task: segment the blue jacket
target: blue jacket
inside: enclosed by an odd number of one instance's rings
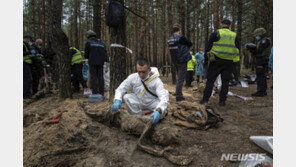
[[[190,60],[192,59],[192,58],[189,52],[190,47],[192,44],[191,42],[187,40],[184,36],[180,35],[173,34],[169,39],[168,42],[171,58],[173,63],[176,64],[182,63],[186,63]]]
[[[196,63],[198,63],[196,66],[196,71],[197,75],[202,75],[200,76],[204,75],[204,69],[203,65],[204,61],[204,52],[197,52],[195,55]]]
[[[268,66],[271,70],[273,73],[273,46],[271,49],[271,53],[269,57]]]

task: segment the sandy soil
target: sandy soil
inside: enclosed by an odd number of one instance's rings
[[[117,127],[100,123],[86,115],[84,111],[79,107],[78,103],[87,102],[87,98],[75,93],[73,99],[59,100],[56,95],[48,96],[28,105],[24,105],[23,150],[23,159],[25,167],[38,166],[65,166],[88,167],[114,166],[131,167],[177,166],[162,157],[156,157],[147,153],[136,149],[136,144],[139,136],[132,135],[121,130]],[[172,119],[171,113],[162,123],[167,123],[168,125],[178,129],[179,143],[172,146],[180,153],[186,154],[193,158],[193,162],[188,166],[197,166],[214,167],[212,166],[227,167],[238,166],[239,162],[220,161],[222,153],[265,153],[272,157],[272,156],[257,146],[248,139],[253,135],[273,135],[273,94],[272,90],[268,89],[268,95],[263,98],[258,97],[251,101],[244,101],[236,97],[228,97],[225,108],[218,105],[218,94],[210,99],[210,104],[214,106],[224,120],[217,128],[212,128],[205,131],[201,130],[189,129],[169,124]],[[184,95],[188,102],[198,102],[201,98],[202,94],[196,91],[197,86],[194,82],[194,88],[183,89]],[[256,85],[249,85],[249,88],[230,87],[230,91],[237,94],[245,96],[250,96],[256,89]],[[171,107],[178,106],[173,95],[175,86],[171,84],[169,78],[162,78],[166,88],[170,91],[170,103]],[[45,125],[44,122],[60,112],[64,112],[58,124]],[[103,110],[110,105],[110,101],[104,101],[103,103],[89,104],[92,108],[98,108]]]

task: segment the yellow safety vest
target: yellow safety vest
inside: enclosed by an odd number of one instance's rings
[[[80,51],[74,47],[70,47],[69,49],[73,49],[77,52],[72,56],[72,61],[71,65],[77,64],[83,62],[83,59]]]
[[[239,51],[235,44],[236,33],[226,28],[216,30],[219,32],[220,38],[218,41],[213,43],[213,46],[210,52],[215,54],[218,58],[229,60],[233,60],[235,62],[239,61]]]
[[[23,62],[25,62],[29,64],[32,64],[32,61],[31,56],[32,58],[31,54],[29,55],[27,55],[23,56]],[[25,47],[27,53],[28,51],[29,53],[29,50],[25,43],[23,43],[23,47]]]
[[[195,56],[193,55],[192,54],[192,59],[187,62],[187,71],[194,71],[194,68],[197,63],[196,62]]]

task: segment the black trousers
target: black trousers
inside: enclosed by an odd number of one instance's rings
[[[237,84],[239,81],[239,75],[238,70],[239,66],[239,62],[237,62],[233,64],[233,78]]]
[[[81,63],[77,64],[72,65],[73,80],[73,84],[75,91],[79,91],[80,89],[79,84],[81,83],[83,87],[83,88],[87,88],[86,83],[87,82],[83,79],[82,70],[83,64]]]
[[[204,91],[203,100],[208,101],[211,95],[213,88],[214,83],[219,74],[221,74],[222,85],[221,90],[219,95],[219,99],[220,101],[224,101],[226,100],[229,87],[229,82],[231,78],[233,67],[233,63],[232,61],[219,59],[214,62],[211,62],[209,65],[207,76],[207,80],[205,89]]]
[[[204,75],[197,75],[197,79],[196,80],[198,84],[200,82],[200,78],[201,76],[203,81],[205,79]]]
[[[90,77],[92,93],[95,94],[100,93],[98,94],[104,95],[104,79],[103,75],[104,73],[103,69],[103,65],[90,65],[89,67],[91,78]],[[99,93],[98,90],[98,84],[99,86]]]
[[[27,98],[31,97],[32,79],[31,68],[31,65],[27,63],[23,63],[23,98]]]
[[[41,70],[37,69],[32,68],[32,95],[36,94],[38,91],[39,82],[41,77],[40,71]]]
[[[265,93],[267,89],[267,81],[266,77],[267,63],[267,59],[265,58],[256,58],[256,74],[257,88],[257,92],[261,93]]]
[[[186,87],[190,87],[192,82],[193,80],[194,82],[193,74],[194,76],[194,71],[187,71],[186,76],[186,84],[185,85]]]
[[[180,98],[183,97],[182,90],[184,82],[186,76],[187,68],[187,63],[181,63],[179,64],[175,64],[177,72],[177,76],[176,91],[176,98]]]

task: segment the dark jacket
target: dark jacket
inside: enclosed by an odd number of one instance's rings
[[[255,49],[250,49],[250,51],[252,54],[253,55],[257,58],[262,57],[267,58],[269,56],[270,52],[270,41],[267,37],[263,37],[262,39],[258,41]]]
[[[89,65],[104,65],[104,62],[108,62],[107,52],[105,43],[101,40],[93,39],[89,39],[91,40],[88,40],[85,46],[85,58],[89,60],[88,61]]]
[[[169,39],[168,42],[171,58],[172,58],[172,62],[175,64],[181,63],[185,63],[190,60],[192,58],[189,52],[189,50],[192,45],[193,44],[184,37],[185,36],[173,34]]]
[[[25,46],[23,46],[23,56],[26,56],[32,54],[30,53],[30,46],[27,43],[23,42],[23,45],[25,45]],[[26,46],[26,47],[25,47]]]
[[[45,60],[47,64],[52,65],[54,56],[55,56],[55,52],[50,48],[52,47],[46,47],[48,48],[44,48],[41,52],[44,57],[44,61]]]
[[[211,33],[209,40],[206,46],[205,52],[204,56],[205,54],[205,62],[203,63],[208,64],[208,60],[207,53],[210,52],[211,48],[212,50],[213,43],[218,41],[220,40],[220,36],[218,32],[219,31],[213,31],[215,32]],[[236,36],[235,41],[235,45],[240,51],[240,44],[238,40],[238,36]],[[220,58],[216,57],[215,56],[216,60],[220,60]],[[222,28],[226,28],[228,27],[224,27]]]
[[[31,49],[34,50],[35,50],[35,54],[32,54],[32,70],[34,70],[38,71],[42,70],[42,66],[43,56],[41,56],[41,49],[39,48],[34,44],[32,44]]]

